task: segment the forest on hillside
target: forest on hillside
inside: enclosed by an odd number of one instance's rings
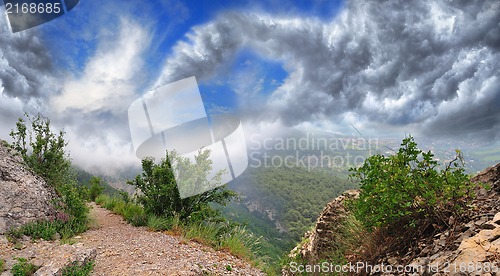
[[[223,210],[224,214],[234,220],[246,224],[247,228],[257,235],[263,236],[264,240],[262,246],[264,252],[271,256],[281,256],[285,252],[289,250],[300,240],[304,233],[311,229],[320,213],[327,203],[347,189],[356,188],[357,184],[346,177],[348,175],[321,169],[309,170],[299,167],[278,167],[274,168],[250,168],[234,182],[230,184],[229,188],[238,192],[241,196],[240,200],[232,203]]]

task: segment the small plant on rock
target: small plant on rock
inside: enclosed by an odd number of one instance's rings
[[[33,264],[26,259],[24,258],[17,258],[18,262],[12,266],[11,272],[13,276],[27,276],[32,275],[37,271],[39,267]]]
[[[90,275],[93,269],[95,264],[94,261],[90,261],[84,264],[74,263],[73,263],[65,267],[62,271],[62,276],[86,276]]]

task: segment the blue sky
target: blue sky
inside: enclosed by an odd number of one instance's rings
[[[138,163],[133,155],[126,111],[133,101],[153,88],[196,75],[206,108],[211,113],[230,112],[239,115],[247,133],[260,133],[262,138],[283,129],[296,128],[304,130],[313,129],[357,136],[351,124],[367,136],[386,136],[401,137],[408,133],[432,139],[475,140],[493,144],[500,136],[500,25],[500,2],[493,0],[461,1],[351,0],[343,2],[322,0],[308,1],[178,1],[174,0],[154,1],[82,0],[75,8],[65,15],[40,26],[12,34],[5,16],[0,18],[0,137],[8,140],[8,132],[24,112],[35,114],[39,112],[51,118],[56,127],[66,130],[72,154],[83,167],[117,164],[122,167]]]

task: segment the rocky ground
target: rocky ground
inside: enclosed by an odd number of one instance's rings
[[[146,227],[134,227],[124,222],[121,217],[93,204],[91,215],[99,226],[73,238],[74,243],[61,245],[59,241],[39,241],[33,242],[28,239],[24,240],[22,249],[16,249],[4,236],[0,236],[0,259],[7,260],[6,267],[11,267],[15,262],[14,258],[22,257],[41,267],[35,275],[58,275],[65,265],[74,261],[82,262],[95,259],[95,267],[92,275],[264,275],[263,273],[246,262],[228,254],[176,236],[171,236],[164,233],[148,231]],[[8,271],[1,276],[10,275]]]

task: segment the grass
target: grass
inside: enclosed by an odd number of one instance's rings
[[[5,271],[5,260],[1,259],[0,260],[0,274]]]
[[[178,219],[174,218],[169,218],[157,216],[153,214],[152,214],[148,216],[147,227],[152,230],[157,231],[164,231],[169,230],[173,228],[174,224],[177,220],[177,226],[178,224]]]
[[[90,275],[93,270],[94,266],[95,265],[93,261],[91,261],[84,264],[80,264],[75,262],[65,267],[62,272],[62,276],[86,276]]]
[[[68,239],[80,233],[85,232],[88,228],[87,222],[81,222],[71,219],[65,222],[57,220],[52,221],[46,220],[41,220],[28,223],[20,227],[15,229],[11,229],[7,234],[11,242],[15,244],[19,238],[23,235],[29,236],[33,239],[55,240],[59,238],[64,239]]]
[[[96,204],[100,205],[105,208],[115,213],[120,215],[128,222],[134,226],[146,226],[148,222],[148,217],[145,213],[143,208],[139,205],[132,202],[126,202],[121,198],[116,197],[112,197],[102,194],[96,198]]]
[[[17,258],[18,262],[14,264],[11,270],[12,275],[15,276],[25,276],[32,275],[37,271],[39,267],[36,266],[24,258]]]

